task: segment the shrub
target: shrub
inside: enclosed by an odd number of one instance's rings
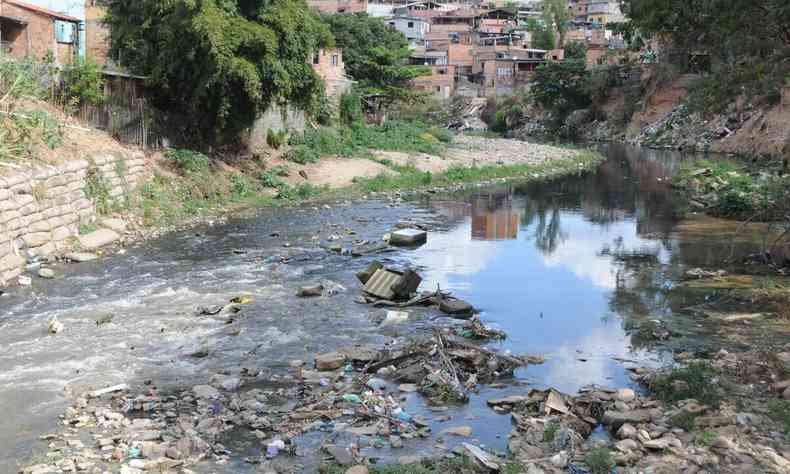
[[[274,149],[279,149],[287,142],[288,132],[284,130],[280,130],[268,129],[267,134],[266,140],[268,146]]]
[[[97,105],[103,103],[105,99],[104,88],[104,78],[101,67],[97,63],[90,59],[79,59],[70,65],[64,68],[62,72],[63,93],[65,99],[72,103]]]
[[[318,162],[320,159],[320,155],[313,149],[306,145],[297,145],[287,152],[284,157],[286,160],[301,164],[305,164]]]
[[[560,428],[560,426],[556,423],[551,422],[545,425],[543,436],[543,441],[549,443],[553,442],[556,436],[556,435]]]
[[[164,155],[167,160],[171,161],[174,166],[181,172],[186,174],[199,172],[207,170],[209,166],[209,158],[202,153],[186,149],[171,149],[166,151]]]
[[[717,408],[721,403],[723,396],[723,389],[716,379],[718,374],[710,365],[703,363],[693,363],[686,367],[672,370],[666,374],[660,375],[652,381],[651,386],[657,397],[666,402],[671,403],[692,398],[697,400],[704,404]]]
[[[341,96],[339,104],[340,119],[342,124],[349,125],[361,121],[363,116],[362,112],[361,99],[358,93],[352,91],[344,94]]]
[[[787,434],[790,434],[790,401],[782,400],[773,400],[768,404],[770,418],[782,423]]]
[[[238,174],[231,176],[231,200],[238,202],[239,201],[254,194],[255,190],[252,184],[246,176]]]
[[[615,465],[614,460],[609,450],[604,448],[596,448],[588,452],[584,459],[585,463],[590,470],[591,474],[606,474],[610,473],[613,466]]]

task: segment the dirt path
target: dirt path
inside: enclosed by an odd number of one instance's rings
[[[529,164],[535,165],[555,160],[563,160],[572,158],[579,154],[577,150],[507,139],[494,139],[461,135],[457,137],[452,145],[440,156],[416,152],[412,153],[375,150],[372,159],[363,158],[327,157],[316,163],[301,165],[278,159],[271,161],[271,166],[286,166],[290,172],[286,180],[291,186],[306,183],[318,186],[328,186],[331,190],[350,186],[358,178],[371,178],[381,174],[396,176],[398,172],[384,163],[400,166],[414,166],[419,172],[442,173],[453,167],[468,167],[488,165],[508,166]]]

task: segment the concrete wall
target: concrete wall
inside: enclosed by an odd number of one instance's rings
[[[7,285],[18,277],[29,256],[48,256],[69,249],[72,238],[78,236],[80,224],[93,222],[97,218],[94,204],[87,196],[85,191],[91,176],[101,177],[111,199],[121,199],[145,178],[143,154],[136,154],[128,157],[115,153],[100,153],[83,160],[71,161],[62,165],[45,167],[0,176],[0,286]]]
[[[304,112],[294,107],[290,106],[271,105],[254,123],[250,135],[249,145],[251,150],[259,149],[267,146],[266,138],[269,129],[276,131],[286,130],[293,131],[304,131],[306,124],[306,118]]]

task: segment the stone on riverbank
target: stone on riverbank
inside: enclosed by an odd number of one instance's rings
[[[427,232],[419,229],[401,229],[391,233],[389,241],[390,244],[396,246],[415,246],[425,244],[427,241]]]
[[[122,237],[116,232],[109,229],[101,229],[79,237],[79,244],[82,249],[89,250],[95,250],[115,242],[119,240]]]
[[[344,365],[347,359],[345,355],[338,352],[331,352],[316,356],[315,361],[315,366],[318,371],[327,371],[339,369]]]
[[[103,219],[100,223],[101,227],[108,229],[118,233],[118,234],[122,234],[126,231],[127,227],[127,223],[120,219],[114,219]]]
[[[77,263],[83,263],[91,261],[98,259],[98,255],[91,253],[79,252],[70,253],[65,255],[65,259]]]
[[[47,279],[54,279],[55,277],[55,271],[49,268],[42,268],[38,270],[38,275],[40,278]]]

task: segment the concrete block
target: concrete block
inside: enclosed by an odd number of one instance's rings
[[[121,236],[115,231],[108,229],[100,229],[96,231],[79,237],[79,242],[82,249],[89,250],[95,250],[115,242],[119,240]]]

